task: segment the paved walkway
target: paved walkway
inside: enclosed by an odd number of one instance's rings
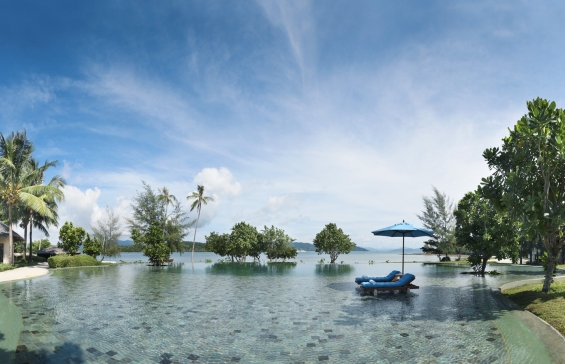
[[[48,273],[48,267],[47,263],[39,263],[38,265],[29,267],[24,267],[18,268],[11,270],[0,272],[0,282],[3,282],[15,280],[30,278],[44,275]]]

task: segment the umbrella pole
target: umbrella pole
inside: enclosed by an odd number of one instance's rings
[[[402,255],[402,275],[404,275],[404,242],[405,234],[403,234],[403,240]]]

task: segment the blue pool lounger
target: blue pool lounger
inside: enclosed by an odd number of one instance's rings
[[[418,289],[419,287],[411,283],[415,278],[414,274],[407,273],[397,281],[391,282],[378,282],[372,283],[368,282],[364,282],[360,284],[360,288],[365,292],[386,291],[402,291],[409,292],[410,289]]]
[[[364,282],[368,282],[372,280],[376,282],[392,282],[395,278],[400,272],[401,271],[394,270],[386,276],[384,277],[370,277],[364,276],[355,278],[355,283],[360,284]]]

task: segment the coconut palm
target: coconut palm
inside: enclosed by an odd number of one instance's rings
[[[165,235],[166,225],[166,224],[168,217],[168,206],[170,205],[174,206],[178,202],[175,196],[169,193],[169,190],[165,187],[163,187],[163,188],[159,190],[159,194],[157,197],[158,201],[165,205],[165,213],[163,217],[162,229],[163,231],[163,239]]]
[[[194,200],[189,211],[193,211],[195,207],[198,213],[198,217],[196,223],[194,235],[192,251],[191,262],[193,262],[195,243],[195,239],[201,210],[202,204],[206,204],[210,201],[214,201],[213,197],[204,196],[204,185],[198,185],[196,191],[186,197],[189,200]]]
[[[7,204],[8,214],[9,237],[8,248],[8,256],[4,263],[9,264],[13,264],[13,234],[12,227],[13,221],[12,210],[21,203],[29,209],[46,216],[52,218],[53,216],[46,203],[40,196],[45,195],[51,195],[56,200],[62,200],[64,196],[62,191],[56,187],[47,185],[36,185],[31,182],[38,180],[39,171],[29,168],[32,154],[34,150],[32,142],[28,140],[25,131],[21,132],[13,133],[6,139],[0,132],[0,198]]]

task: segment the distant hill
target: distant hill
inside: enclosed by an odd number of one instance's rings
[[[141,247],[133,245],[133,241],[129,240],[119,240],[119,247],[121,252],[141,252]],[[205,243],[196,242],[195,247],[195,252],[206,252]],[[184,241],[186,242],[182,242],[183,250],[186,252],[192,251],[192,242],[188,242]]]
[[[311,243],[297,242],[293,242],[292,244],[297,250],[308,251],[316,251],[316,250],[315,246]],[[354,251],[368,251],[367,249],[360,247],[356,246],[353,250]]]

